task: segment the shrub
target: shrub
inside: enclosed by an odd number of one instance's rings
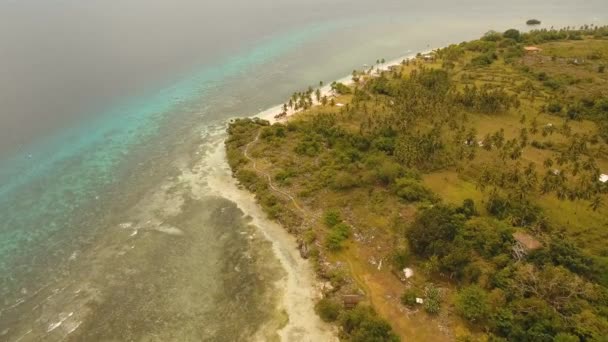
[[[565,333],[558,333],[554,338],[553,342],[579,342],[580,340],[581,339],[577,336]]]
[[[333,82],[335,83],[332,83],[331,87],[333,91],[341,95],[344,95],[352,93],[351,89],[347,86],[342,83],[338,82]]]
[[[521,37],[521,35],[519,31],[515,29],[509,29],[503,33],[503,37],[506,38],[514,39],[516,41],[520,41]]]
[[[433,193],[423,185],[417,181],[409,178],[400,178],[395,181],[393,189],[396,195],[405,200],[411,202],[426,200],[434,201],[435,197]]]
[[[340,314],[341,310],[341,305],[333,300],[326,298],[322,298],[315,306],[315,310],[322,320],[326,322],[333,322],[337,320]]]
[[[335,189],[340,190],[344,190],[349,189],[356,186],[358,184],[358,180],[355,176],[350,173],[342,171],[339,171],[333,178],[332,183],[332,187]]]
[[[457,213],[463,214],[467,219],[468,219],[474,216],[477,216],[478,214],[474,201],[471,199],[465,199],[462,206],[458,208],[457,209]]]
[[[414,290],[406,290],[401,297],[401,303],[405,306],[409,307],[413,307],[417,304],[416,301],[417,296]]]
[[[559,113],[562,111],[562,105],[556,102],[550,102],[547,106],[547,111],[554,114]]]
[[[344,239],[342,235],[334,231],[330,231],[327,235],[326,240],[326,247],[331,251],[338,251],[342,249],[342,243]]]
[[[324,215],[324,222],[326,226],[330,228],[342,222],[342,220],[340,214],[337,210],[327,210]]]
[[[470,64],[473,66],[485,66],[490,65],[497,59],[497,55],[493,52],[488,52],[475,57],[471,60]]]
[[[439,290],[433,285],[431,284],[426,287],[425,292],[424,308],[427,313],[434,315],[438,314],[441,308],[441,296]]]
[[[481,39],[485,41],[489,41],[496,42],[500,41],[502,38],[502,34],[498,32],[494,31],[491,30],[491,31],[486,32],[482,38]]]
[[[489,314],[489,306],[487,300],[487,293],[477,285],[472,285],[462,289],[458,294],[455,301],[456,309],[461,316],[471,322],[474,322],[482,320]]]
[[[336,225],[331,229],[334,231],[345,239],[347,239],[351,234],[351,230],[349,226],[347,224],[343,223],[340,223]]]
[[[343,223],[339,223],[332,228],[329,232],[326,239],[326,245],[329,250],[333,251],[337,251],[342,249],[342,244],[345,240],[349,238],[350,234],[350,227]]]
[[[389,324],[377,315],[373,309],[369,307],[360,305],[352,310],[344,312],[340,319],[342,324],[343,331],[350,337],[349,341],[354,342],[397,342],[400,340],[398,336],[394,334]]]
[[[400,272],[407,266],[410,260],[410,257],[409,250],[404,246],[405,247],[397,248],[392,252],[391,259],[396,269]]]
[[[380,181],[386,185],[393,183],[398,177],[402,175],[403,169],[399,164],[390,160],[386,160],[377,167],[376,172],[377,176]]]

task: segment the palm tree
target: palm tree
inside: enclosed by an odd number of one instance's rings
[[[602,196],[596,195],[591,202],[590,207],[593,211],[597,211],[603,205],[603,201],[601,197]]]
[[[322,105],[327,105],[328,101],[328,97],[327,96],[323,96],[321,100]]]

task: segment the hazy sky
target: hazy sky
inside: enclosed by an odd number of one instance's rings
[[[36,0],[0,1],[0,152],[12,150],[75,119],[96,113],[113,102],[172,81],[177,76],[199,66],[209,65],[233,53],[246,50],[268,36],[336,18],[357,18],[373,15],[410,15],[414,17],[436,16],[457,20],[462,15],[479,15],[480,22],[491,16],[543,17],[545,8],[551,15],[578,16],[591,20],[594,14],[608,13],[608,0],[572,1],[498,1],[476,0],[461,1],[361,0],[108,0],[101,1],[63,0]],[[449,29],[450,22],[446,19],[445,26],[436,30]]]

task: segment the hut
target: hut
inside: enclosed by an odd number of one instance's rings
[[[515,243],[512,249],[514,257],[518,260],[522,259],[530,252],[541,248],[543,244],[532,236],[526,233],[522,232],[514,232],[513,236]]]
[[[361,296],[357,295],[343,295],[342,297],[345,310],[346,309],[351,309],[355,307],[361,300]]]

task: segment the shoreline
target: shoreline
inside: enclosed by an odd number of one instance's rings
[[[280,119],[275,118],[276,115],[283,112],[283,104],[278,104],[251,116],[251,118],[258,118],[269,121],[272,124],[286,119],[301,111],[301,110],[296,111],[290,108],[288,108],[286,116]],[[417,54],[427,54],[442,48],[441,47],[408,54],[389,60],[382,64],[375,65],[373,70],[388,71],[391,67],[400,65],[403,61],[416,59]],[[331,89],[331,83],[327,84],[324,84],[320,89],[322,97],[327,96],[328,98],[335,97]],[[333,81],[333,82],[342,83],[348,86],[353,84],[352,75],[348,75]],[[313,107],[320,103],[313,98]],[[365,72],[369,71],[371,67],[364,69]]]
[[[297,248],[296,237],[288,232],[282,225],[269,219],[257,202],[254,194],[244,189],[239,188],[237,179],[233,177],[232,172],[227,162],[225,147],[223,141],[205,157],[212,165],[207,178],[209,187],[214,193],[235,203],[267,241],[272,244],[272,252],[278,260],[286,274],[275,286],[281,292],[277,307],[279,315],[283,311],[287,316],[287,320],[275,333],[279,336],[281,341],[338,341],[336,329],[333,325],[323,322],[313,309],[317,299],[323,298],[318,286],[317,276],[314,271],[311,263],[301,257]],[[263,341],[269,336],[263,336],[264,332],[268,327],[263,325],[255,336],[256,340]],[[272,326],[274,322],[270,321],[268,325]]]
[[[255,198],[255,194],[239,187],[239,182],[233,175],[227,161],[225,147],[223,142],[207,155],[208,160],[213,161],[208,165],[218,165],[211,168],[208,178],[208,185],[217,194],[234,202],[245,215],[251,217],[251,222],[264,236],[267,241],[271,242],[274,255],[279,261],[283,269],[286,273],[285,277],[276,284],[277,289],[282,289],[282,297],[279,301],[277,310],[287,313],[287,323],[276,331],[281,341],[339,341],[337,327],[333,324],[323,322],[315,311],[314,307],[317,300],[323,298],[320,288],[321,283],[309,260],[301,258],[297,244],[297,236],[288,232],[286,228],[279,223],[269,219]],[[283,112],[283,104],[278,104],[249,117],[267,120],[271,124],[284,121],[301,111],[288,108],[286,116],[276,119],[276,115]],[[389,71],[391,67],[401,65],[404,61],[416,59],[417,51],[375,66],[373,70]],[[324,84],[320,89],[322,96],[335,97],[330,84]],[[354,83],[351,74],[334,81],[350,86]],[[256,336],[256,340],[263,341],[265,336],[260,336],[267,327],[261,326]],[[313,100],[313,107],[319,105],[319,101]],[[430,53],[433,49],[420,52],[422,54]],[[274,321],[267,324],[272,325]]]

